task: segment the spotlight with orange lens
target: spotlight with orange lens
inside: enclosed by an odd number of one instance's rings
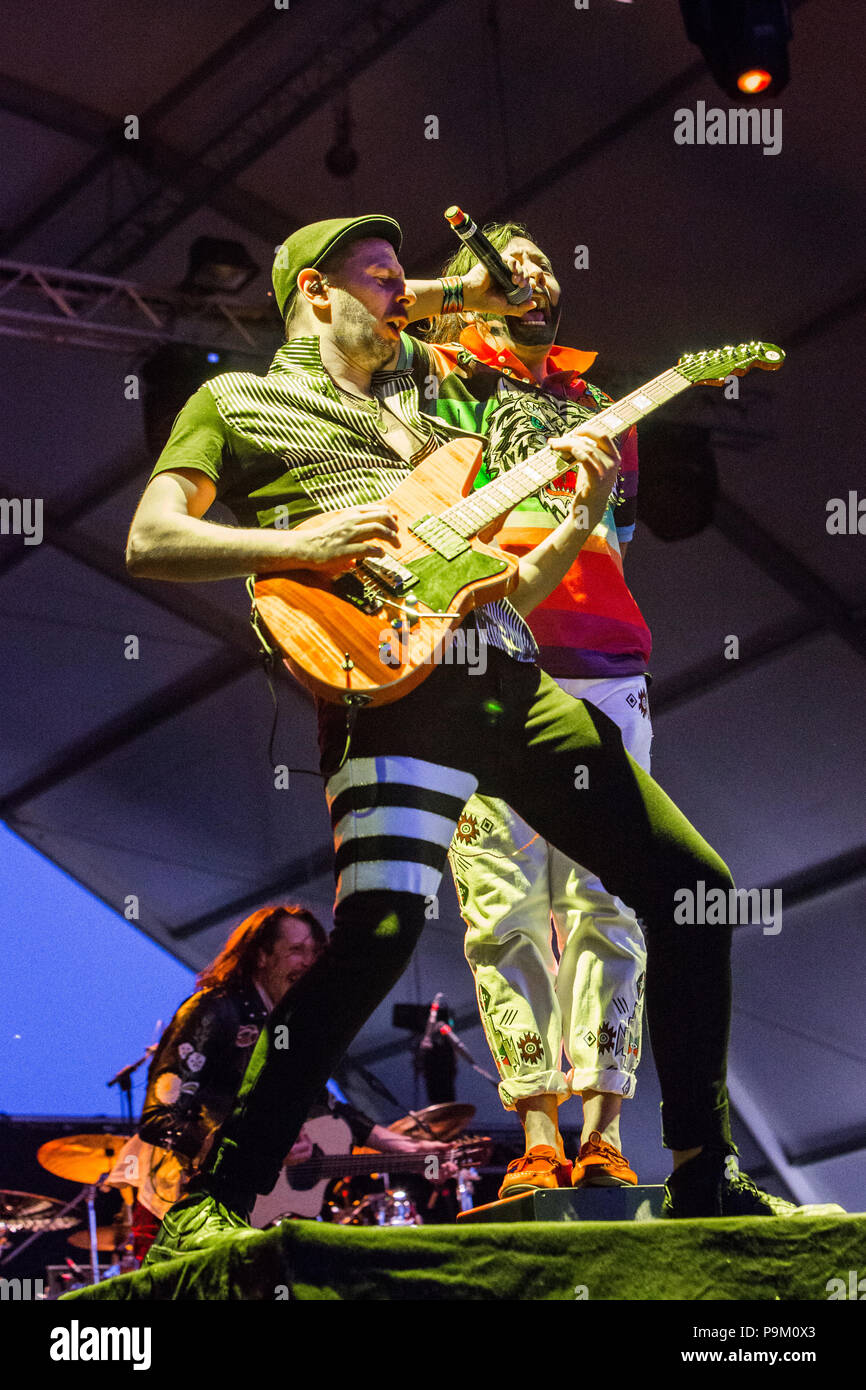
[[[771,74],[764,69],[755,68],[742,72],[737,79],[737,86],[740,91],[753,95],[764,91],[771,83],[773,79]]]
[[[790,75],[788,45],[791,39],[790,0],[679,0],[688,39],[700,49],[717,84],[726,95],[736,101],[756,104],[777,97],[787,86]]]

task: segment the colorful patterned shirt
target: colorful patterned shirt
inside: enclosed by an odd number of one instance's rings
[[[471,326],[462,333],[459,346],[424,345],[440,386],[425,407],[443,421],[486,435],[485,462],[474,483],[479,488],[544,446],[547,440],[581,424],[605,407],[610,398],[580,376],[596,356],[554,345],[546,361],[547,374],[540,388],[517,358],[485,332]],[[600,524],[592,532],[565,578],[529,616],[528,623],[540,647],[540,664],[555,677],[606,678],[644,673],[651,651],[650,631],[624,579],[620,543],[633,539],[638,477],[636,433],[633,427],[620,441],[622,463],[617,486]],[[496,537],[497,546],[522,556],[545,539],[568,514],[575,483],[575,472],[569,471],[512,510]]]

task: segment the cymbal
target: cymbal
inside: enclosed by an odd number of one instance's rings
[[[130,1136],[104,1133],[66,1136],[47,1142],[40,1147],[37,1153],[38,1162],[54,1175],[74,1181],[83,1185],[96,1183],[102,1175],[112,1168],[121,1149]]]
[[[415,1117],[408,1115],[400,1118],[388,1127],[391,1131],[413,1139],[434,1138],[438,1141],[447,1141],[456,1137],[466,1126],[475,1113],[475,1107],[469,1104],[454,1102],[448,1102],[429,1106],[416,1112],[416,1116],[423,1120],[431,1133],[420,1125]]]
[[[44,1214],[50,1211],[54,1207],[65,1205],[59,1199],[35,1194],[10,1190],[0,1190],[0,1221]]]
[[[114,1251],[124,1245],[129,1239],[128,1233],[113,1226],[97,1227],[97,1250],[102,1251]],[[69,1244],[77,1248],[90,1250],[90,1238],[89,1227],[75,1232],[68,1237]]]
[[[0,1233],[13,1233],[17,1231],[50,1230],[65,1229],[78,1224],[80,1217],[74,1213],[61,1216],[56,1215],[65,1204],[62,1199],[9,1190],[0,1190]]]

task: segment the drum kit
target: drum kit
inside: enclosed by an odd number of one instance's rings
[[[71,1288],[97,1282],[110,1275],[134,1270],[139,1266],[132,1252],[132,1214],[134,1195],[132,1187],[121,1187],[122,1207],[110,1225],[96,1226],[95,1199],[128,1136],[108,1133],[68,1135],[44,1143],[36,1152],[40,1165],[54,1175],[79,1185],[80,1191],[68,1202],[50,1196],[0,1189],[0,1268],[46,1232],[70,1230],[69,1243],[74,1249],[89,1252],[88,1268],[78,1265],[69,1257],[65,1267],[48,1267]],[[429,1140],[454,1145],[455,1160],[449,1164],[448,1175],[456,1179],[458,1203],[463,1210],[471,1206],[473,1188],[480,1175],[475,1165],[485,1160],[490,1142],[463,1134],[476,1109],[472,1105],[450,1102],[407,1113],[389,1127],[396,1134],[419,1141]],[[407,1226],[424,1224],[418,1206],[424,1202],[417,1188],[414,1196],[405,1186],[393,1185],[384,1163],[401,1172],[401,1155],[384,1156],[377,1175],[382,1190],[359,1192],[357,1182],[347,1178],[336,1181],[326,1204],[332,1223],[361,1226]],[[12,1236],[25,1235],[22,1243],[13,1243]],[[86,1225],[82,1224],[83,1213],[75,1209],[85,1206]],[[53,1289],[59,1280],[52,1277],[49,1282]]]
[[[96,1193],[112,1168],[128,1136],[104,1133],[65,1136],[47,1142],[38,1149],[37,1158],[41,1166],[54,1175],[80,1185],[80,1191],[66,1204],[59,1198],[6,1190],[0,1191],[0,1253],[12,1245],[11,1236],[25,1233],[26,1239],[8,1252],[0,1254],[0,1266],[17,1256],[44,1232],[66,1230],[82,1226],[82,1214],[75,1209],[85,1204],[88,1225],[69,1236],[71,1246],[89,1251],[89,1271],[81,1269],[71,1259],[66,1262],[82,1283],[96,1283],[107,1274],[138,1268],[132,1253],[130,1238],[134,1195],[131,1187],[121,1188],[123,1206],[111,1226],[97,1228],[95,1210]],[[100,1252],[112,1254],[108,1265],[100,1264]]]
[[[457,1102],[428,1105],[424,1110],[411,1111],[390,1125],[389,1129],[396,1134],[418,1141],[430,1140],[455,1145],[455,1161],[449,1165],[456,1182],[457,1201],[462,1211],[473,1206],[473,1189],[480,1175],[476,1164],[485,1161],[489,1155],[490,1141],[474,1137],[468,1140],[464,1134],[466,1126],[475,1113],[475,1106]],[[382,1154],[383,1169],[379,1172],[383,1190],[357,1195],[357,1187],[347,1179],[336,1183],[327,1206],[333,1224],[364,1226],[416,1226],[425,1224],[414,1195],[403,1186],[392,1187],[390,1173],[383,1170],[386,1162],[396,1171],[400,1170],[400,1157]],[[462,1134],[463,1142],[456,1143]]]

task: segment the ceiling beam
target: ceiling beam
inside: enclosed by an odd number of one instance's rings
[[[73,264],[116,275],[148,253],[176,227],[213,199],[216,192],[265,154],[355,78],[451,0],[379,0],[355,10],[356,19],[293,68],[259,92],[243,109],[234,109],[231,118],[188,155],[182,168],[153,168],[159,185],[114,221],[77,256]],[[298,224],[284,225],[283,238]]]
[[[245,656],[251,669],[258,662],[258,651],[250,624],[221,607],[195,596],[195,588],[190,585],[135,579],[128,573],[121,550],[74,529],[67,514],[56,518],[46,511],[43,521],[44,543],[79,561],[88,568],[194,627],[204,634]],[[4,569],[9,570],[17,563],[37,559],[41,548],[20,546],[4,560]],[[0,488],[0,495],[10,496],[15,494]]]
[[[721,653],[686,669],[676,675],[652,681],[650,701],[654,719],[677,708],[693,699],[705,695],[710,689],[738,679],[743,673],[776,659],[787,651],[820,634],[824,629],[823,622],[809,612],[790,618],[771,628],[743,639],[738,660],[729,660]]]
[[[172,939],[179,941],[185,940],[223,922],[229,917],[247,913],[270,901],[282,898],[309,884],[319,878],[332,873],[334,865],[334,847],[329,840],[289,863],[278,875],[247,893],[177,927],[168,929]]]
[[[861,658],[866,658],[866,613],[854,611],[834,589],[745,509],[731,498],[720,493],[715,503],[714,524],[730,544],[742,552],[747,559],[760,568],[818,620],[835,633]]]
[[[866,1130],[861,1130],[843,1139],[838,1139],[814,1146],[800,1153],[788,1156],[788,1162],[793,1167],[804,1166],[824,1162],[851,1154],[866,1151]]]
[[[11,814],[35,796],[40,795],[197,702],[243,675],[262,669],[262,660],[250,625],[229,612],[194,596],[193,586],[133,580],[115,548],[103,544],[47,517],[44,524],[45,542],[122,587],[135,593],[221,643],[221,650],[172,683],[54,755],[50,765],[0,798],[0,818]],[[290,703],[308,705],[309,697],[295,681],[289,678],[281,661],[273,667],[289,694]]]
[[[502,218],[515,216],[518,210],[577,170],[653,116],[664,110],[674,98],[680,96],[708,71],[704,59],[699,59],[667,80],[604,127],[590,136],[515,188],[508,191],[483,213],[478,225]],[[448,241],[444,240],[423,257],[413,261],[413,267],[426,271],[433,264],[439,266],[453,254],[456,244],[453,237]]]
[[[272,5],[265,6],[201,63],[139,116],[143,137],[138,143],[123,140],[119,120],[20,80],[0,75],[0,107],[96,147],[96,152],[90,160],[13,227],[0,234],[0,256],[8,252],[55,215],[117,160],[131,161],[150,171],[154,163],[162,169],[188,169],[189,158],[149,135],[159,122],[177,110],[183,102],[234,62],[276,24],[285,23],[285,14]],[[286,215],[265,201],[228,183],[215,191],[211,206],[254,234],[276,241],[284,239]]]
[[[866,845],[861,845],[801,870],[782,879],[776,886],[781,892],[784,909],[789,910],[822,897],[831,892],[866,878]]]
[[[513,217],[518,209],[527,205],[534,198],[548,190],[648,119],[664,110],[671,101],[686,91],[699,79],[709,72],[704,58],[699,58],[678,73],[672,76],[602,129],[590,136],[516,188],[507,190],[500,199],[486,209],[479,221],[479,225],[498,218]],[[432,265],[438,266],[454,253],[455,245],[453,236],[450,241],[442,241],[424,257],[413,262],[413,272],[426,273]],[[797,10],[811,0],[790,0],[790,9]]]
[[[52,755],[50,764],[0,797],[0,819],[9,819],[23,807],[132,742],[143,733],[176,716],[180,709],[187,709],[248,673],[249,663],[235,652],[224,651],[196,666],[152,695],[132,706]]]

